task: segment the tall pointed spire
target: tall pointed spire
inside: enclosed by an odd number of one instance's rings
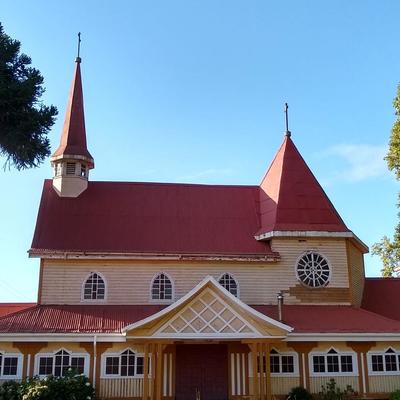
[[[61,196],[72,197],[77,197],[87,186],[88,170],[94,168],[94,160],[87,147],[84,112],[84,106],[80,63],[81,65],[80,50],[80,32],[78,35],[78,55],[75,61],[75,70],[66,111],[64,123],[61,135],[60,145],[53,154],[50,159],[55,171],[53,185],[57,191]],[[72,190],[71,194],[62,190],[63,178],[68,176],[68,187],[71,188],[72,179],[76,177],[80,179],[86,180],[86,186],[80,183],[78,190]]]

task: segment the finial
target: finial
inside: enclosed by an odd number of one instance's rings
[[[286,102],[285,105],[284,109],[285,115],[285,136],[290,137],[291,137],[291,132],[289,131],[288,124],[288,105]]]
[[[80,53],[81,36],[81,32],[78,32],[78,43],[77,52],[77,56],[75,61],[78,63],[80,63],[81,62]]]

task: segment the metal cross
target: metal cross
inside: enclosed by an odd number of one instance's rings
[[[291,136],[291,132],[289,131],[288,124],[288,105],[289,104],[285,103],[284,111],[285,115],[285,129],[286,127],[285,134],[288,138],[289,137]]]
[[[77,55],[77,59],[81,60],[80,59],[80,52],[81,36],[81,32],[78,32],[78,44]]]

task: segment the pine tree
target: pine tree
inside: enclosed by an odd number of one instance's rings
[[[380,242],[373,245],[372,249],[372,253],[380,256],[383,264],[382,273],[383,276],[388,277],[395,275],[400,275],[400,223],[398,223],[395,229],[395,232],[392,239],[386,236],[384,236]],[[397,95],[394,100],[393,104],[395,111],[396,119],[392,128],[390,137],[388,155],[384,158],[387,162],[389,170],[394,171],[397,180],[400,180],[400,84],[397,89]],[[400,197],[399,195],[397,207],[400,208]],[[400,217],[400,212],[397,216]]]
[[[47,135],[55,120],[57,113],[57,107],[44,105],[40,99],[45,90],[43,86],[43,78],[39,70],[31,67],[31,58],[24,54],[20,54],[21,43],[7,36],[0,22],[0,156],[6,157],[4,166],[13,166],[19,170],[38,166],[50,153],[50,144]]]

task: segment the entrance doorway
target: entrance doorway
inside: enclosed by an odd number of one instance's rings
[[[178,345],[176,348],[176,400],[196,400],[196,391],[199,391],[201,400],[228,400],[228,350],[226,345]]]

